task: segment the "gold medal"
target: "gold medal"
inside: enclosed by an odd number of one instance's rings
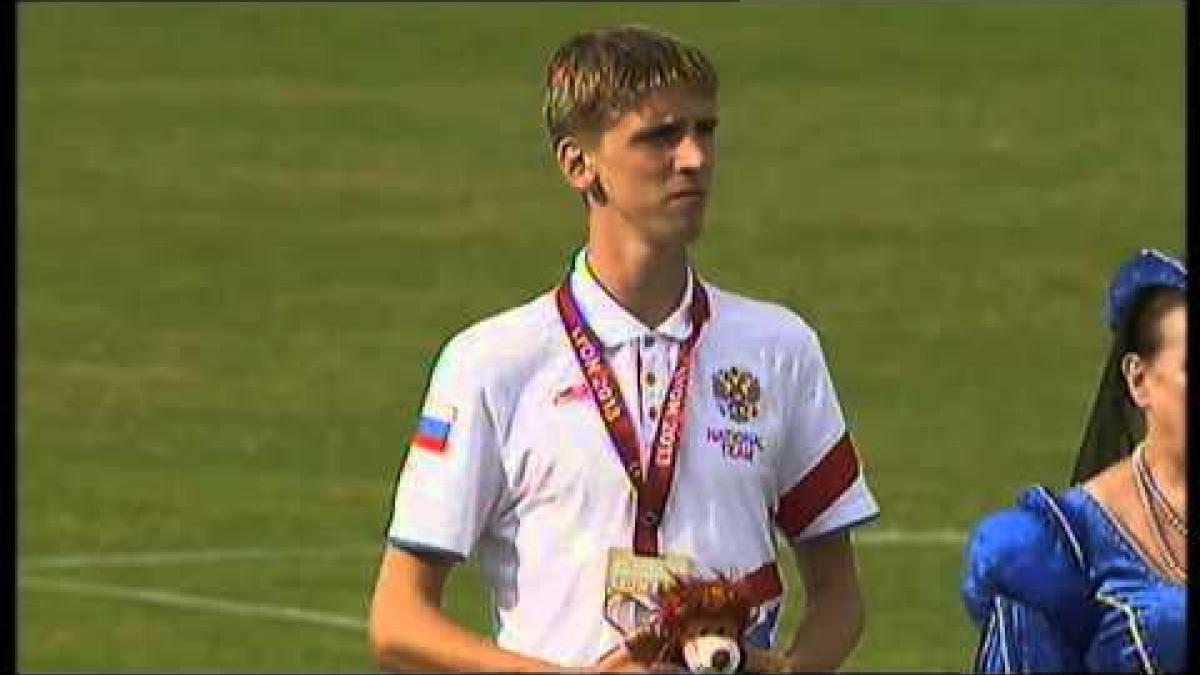
[[[632,635],[637,629],[649,625],[657,608],[656,599],[661,590],[674,584],[676,579],[691,576],[695,568],[694,562],[687,556],[670,554],[654,556],[637,555],[630,549],[614,548],[609,551],[605,588],[604,615],[607,621],[625,637]]]

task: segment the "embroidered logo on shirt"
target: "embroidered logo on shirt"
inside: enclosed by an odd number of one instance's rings
[[[759,416],[761,409],[761,386],[754,374],[747,370],[736,366],[716,371],[712,377],[712,389],[720,414],[738,425],[748,424]],[[721,448],[723,455],[728,459],[753,462],[755,454],[764,450],[764,440],[754,431],[737,428],[720,428],[708,427],[706,431],[706,441]]]
[[[446,449],[446,444],[457,412],[455,406],[432,406],[423,412],[419,420],[416,432],[411,442],[411,446],[423,449],[441,455]]]
[[[709,427],[706,431],[706,440],[710,443],[719,445],[725,458],[752,462],[756,451],[764,451],[764,445],[760,436],[752,431],[728,428],[720,429]]]
[[[553,405],[558,406],[573,402],[587,400],[590,393],[585,383],[579,383],[567,387],[555,394],[553,398]]]
[[[756,418],[760,410],[761,388],[757,378],[750,371],[734,367],[716,371],[712,379],[712,388],[721,414],[738,424],[744,424]]]

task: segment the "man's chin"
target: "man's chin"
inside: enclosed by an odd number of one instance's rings
[[[693,214],[681,215],[675,218],[665,219],[653,229],[653,236],[657,243],[664,245],[687,246],[698,239],[703,229],[703,212]]]
[[[681,233],[683,239],[682,243],[686,245],[692,243],[698,239],[703,230],[703,217],[698,217],[693,220],[688,221],[684,223]]]

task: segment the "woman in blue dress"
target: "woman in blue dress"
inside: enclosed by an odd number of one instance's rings
[[[986,517],[973,531],[968,544],[961,591],[967,611],[982,633],[973,668],[978,672],[1182,672],[1186,664],[1187,525],[1186,512],[1186,270],[1179,262],[1153,250],[1143,250],[1121,266],[1109,287],[1108,321],[1116,335],[1069,489],[1056,494],[1039,485],[1022,492],[1015,507]]]

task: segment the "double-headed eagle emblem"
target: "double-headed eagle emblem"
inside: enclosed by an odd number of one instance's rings
[[[749,371],[736,367],[716,371],[712,378],[713,393],[717,401],[720,413],[738,424],[746,423],[757,417],[760,411],[761,387],[756,377]]]

